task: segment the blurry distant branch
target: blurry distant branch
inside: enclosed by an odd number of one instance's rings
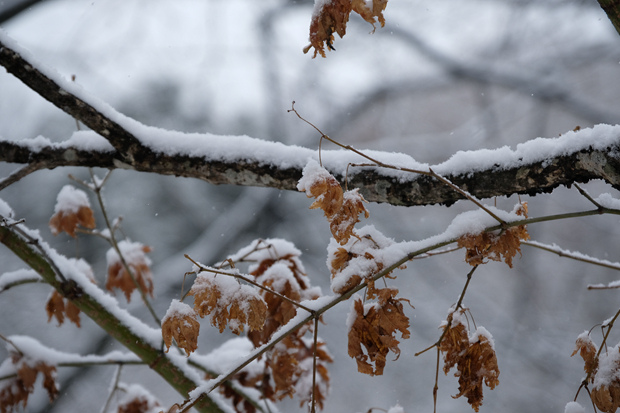
[[[0,3],[0,24],[1,24],[9,20],[23,12],[27,10],[38,3],[42,2],[44,0],[22,0],[14,2],[10,2],[11,4],[6,5],[4,1]]]
[[[620,0],[598,0],[601,7],[604,10],[618,33],[620,34]]]
[[[0,182],[0,190],[36,170],[68,166],[102,167],[110,169],[119,168],[200,179],[213,184],[221,184],[266,187],[295,191],[302,174],[303,164],[292,162],[285,166],[260,156],[218,160],[206,159],[204,155],[158,151],[144,145],[139,138],[122,125],[128,124],[136,131],[142,130],[133,126],[138,124],[93,98],[93,105],[71,93],[72,83],[52,80],[21,55],[5,45],[0,36],[0,64],[39,94],[73,117],[85,124],[108,141],[114,149],[86,149],[76,146],[38,142],[32,146],[24,142],[0,141],[0,162],[16,163],[28,165]],[[483,169],[476,167],[458,174],[443,171],[442,175],[455,185],[479,199],[516,194],[535,194],[549,192],[559,186],[601,178],[620,190],[620,160],[612,154],[620,152],[620,135],[616,144],[604,150],[586,149],[570,151],[532,163],[516,162],[510,165],[494,165]],[[350,188],[359,188],[367,200],[407,206],[435,204],[452,204],[464,196],[430,176],[410,175],[395,177],[380,167],[350,168],[347,182]],[[284,159],[301,159],[311,155],[311,151],[293,146],[278,146],[278,155]],[[332,171],[341,182],[346,181],[341,171]],[[175,148],[172,138],[170,148]],[[64,88],[57,83],[64,83]]]
[[[440,66],[448,75],[483,84],[496,85],[515,90],[539,100],[551,101],[594,123],[606,123],[615,124],[619,118],[614,111],[594,107],[591,103],[586,102],[570,90],[570,88],[547,79],[539,73],[524,74],[517,72],[505,70],[491,69],[488,65],[459,61],[433,47],[411,31],[395,26],[391,26],[383,33],[388,33],[401,39],[429,60]],[[612,2],[620,4],[620,0],[611,0]]]

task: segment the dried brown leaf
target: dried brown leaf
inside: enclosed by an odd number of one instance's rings
[[[50,229],[55,236],[64,231],[73,237],[77,237],[75,233],[78,225],[90,229],[95,228],[95,222],[93,212],[90,206],[82,206],[76,212],[68,211],[60,211],[53,215],[49,223]]]
[[[135,281],[133,280],[114,249],[109,249],[107,257],[108,265],[107,272],[106,289],[111,292],[116,288],[124,292],[127,301],[130,301],[133,291],[136,290],[136,282],[143,293],[153,296],[153,278],[150,269],[150,261],[145,254],[151,252],[151,247],[135,242],[120,241],[119,247]]]
[[[325,46],[331,50],[335,50],[333,46],[334,38],[334,33],[336,33],[342,38],[346,33],[346,26],[351,12],[353,11],[359,14],[365,20],[374,26],[378,19],[382,27],[386,24],[382,11],[387,7],[387,0],[373,0],[369,2],[365,0],[328,0],[318,3],[317,9],[314,11],[310,25],[310,44],[303,49],[306,54],[311,48],[315,48],[313,58],[318,54],[326,58]]]
[[[200,326],[197,320],[197,316],[194,310],[188,305],[177,300],[173,300],[162,322],[162,335],[166,348],[167,353],[172,343],[173,338],[179,347],[185,350],[187,356],[197,349],[197,342]]]
[[[348,354],[356,360],[359,372],[372,375],[382,375],[386,362],[386,357],[389,351],[393,352],[397,359],[400,354],[399,343],[395,336],[396,332],[400,332],[403,339],[409,338],[409,319],[404,314],[401,299],[394,298],[399,290],[386,288],[377,291],[378,303],[369,304],[365,307],[361,299],[354,300],[354,319],[348,334]]]
[[[598,367],[598,361],[597,354],[598,350],[596,346],[589,336],[590,335],[586,333],[580,335],[576,341],[576,347],[571,356],[572,357],[579,352],[585,363],[584,368],[585,372],[589,375],[593,375],[596,371]]]

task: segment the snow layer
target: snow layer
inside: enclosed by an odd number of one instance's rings
[[[73,213],[77,213],[81,207],[86,207],[90,208],[90,204],[87,196],[85,192],[76,188],[71,185],[65,185],[58,194],[54,212],[56,213],[60,212]]]

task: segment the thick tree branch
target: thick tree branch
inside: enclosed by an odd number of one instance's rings
[[[598,0],[601,7],[606,13],[608,17],[612,23],[617,32],[620,34],[620,0]]]
[[[7,71],[12,74],[41,96],[68,114],[81,122],[105,138],[114,146],[122,160],[130,159],[141,152],[142,146],[139,140],[114,120],[102,114],[102,111],[110,112],[110,108],[92,98],[93,102],[88,102],[68,91],[77,87],[66,81],[62,82],[60,78],[54,79],[48,74],[42,72],[32,57],[28,56],[22,50],[21,54],[15,50],[19,46],[15,45],[8,46],[11,39],[0,37],[0,65],[4,66]]]
[[[0,182],[0,189],[38,169],[52,169],[59,166],[81,166],[130,169],[161,174],[197,178],[213,184],[227,184],[295,190],[307,158],[316,157],[316,151],[248,138],[231,138],[208,135],[191,135],[145,127],[115,111],[104,103],[89,97],[75,85],[55,75],[48,76],[33,63],[15,50],[20,46],[7,47],[10,39],[0,36],[0,63],[32,89],[67,113],[86,124],[111,144],[113,148],[99,144],[93,149],[93,136],[82,135],[62,144],[30,144],[26,141],[14,142],[0,141],[0,161],[29,165]],[[559,186],[601,178],[620,190],[620,162],[615,154],[620,152],[620,132],[603,148],[591,130],[581,131],[583,139],[559,153],[555,150],[526,161],[515,151],[513,161],[480,167],[478,156],[469,168],[462,161],[458,170],[439,165],[432,168],[456,185],[478,198],[549,192]],[[349,188],[359,188],[367,200],[407,206],[437,204],[451,204],[464,197],[451,188],[431,177],[373,167],[353,167],[348,169],[348,178],[344,177],[346,164],[362,161],[359,156],[341,151],[322,151],[323,164],[342,182],[347,181]],[[428,165],[420,165],[410,158],[403,167],[427,171]],[[213,154],[223,147],[239,153],[234,156]],[[386,164],[391,164],[389,154],[372,155]],[[235,146],[226,143],[230,139],[239,139]],[[557,146],[555,141],[553,145],[539,145],[536,149]]]
[[[62,147],[54,144],[34,150],[24,143],[0,141],[0,161],[29,164],[34,169],[51,169],[61,166],[79,166],[113,168],[122,167],[134,169],[138,171],[195,178],[214,184],[225,184],[266,187],[288,190],[295,190],[303,169],[304,163],[295,164],[285,168],[273,166],[258,158],[253,160],[217,161],[205,161],[204,156],[180,155],[164,155],[143,147],[142,160],[122,165],[115,161],[118,157],[115,151],[89,151],[74,147]],[[614,154],[620,152],[620,135],[617,143],[605,149],[587,148],[534,162],[522,162],[510,167],[495,165],[465,173],[442,173],[451,182],[480,199],[517,194],[533,195],[548,192],[559,186],[585,182],[595,179],[603,179],[616,189],[620,189],[620,160]],[[350,167],[347,186],[359,188],[368,201],[407,206],[438,204],[451,204],[463,198],[459,193],[431,177],[412,174],[397,178],[389,175],[385,169],[373,167]],[[293,158],[300,158],[299,152],[311,151],[296,147],[288,147],[284,150],[279,148],[280,152]],[[331,155],[342,151],[323,151],[323,159],[329,159]],[[334,168],[329,168],[344,183],[345,177]],[[0,180],[0,189],[4,186]]]

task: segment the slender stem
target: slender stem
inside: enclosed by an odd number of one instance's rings
[[[583,262],[607,268],[620,271],[620,263],[606,263],[601,261],[594,258],[590,258],[571,254],[571,253],[563,251],[559,251],[550,246],[539,244],[541,243],[534,243],[526,241],[522,241],[521,244],[529,246],[550,252],[555,254],[561,257],[564,257]]]
[[[593,204],[598,208],[602,210],[603,206],[592,198],[589,194],[576,183],[574,183],[575,188],[586,198]]]
[[[117,390],[120,379],[122,369],[123,365],[119,365],[117,369],[116,368],[116,373],[113,380],[113,386],[111,387],[109,395],[104,406],[102,410],[102,413],[103,413],[107,412],[112,399],[115,392]]]
[[[316,413],[316,383],[317,361],[317,357],[318,335],[318,327],[319,319],[318,316],[315,320],[314,326],[313,355],[313,368],[312,385],[311,398],[312,396],[311,409],[311,413]]]
[[[478,200],[466,191],[455,185],[447,179],[436,173],[431,169],[429,168],[431,175],[436,179],[440,181],[462,195],[483,210],[488,214],[498,221],[501,225],[505,225],[507,223],[500,218],[486,207]]]
[[[155,322],[158,326],[161,325],[161,321],[155,312],[148,299],[145,292],[139,284],[118,245],[118,243],[114,234],[115,232],[113,227],[110,222],[103,200],[101,193],[105,179],[100,184],[96,182],[96,178],[91,168],[89,170],[94,187],[93,189],[97,198],[105,222],[110,234],[109,241],[118,255],[122,265],[132,280],[142,299],[142,300],[152,316]]]
[[[43,168],[44,164],[40,162],[34,162],[29,164],[28,164],[21,168],[13,172],[8,176],[0,181],[0,190],[4,189],[9,186],[25,177],[30,174],[39,170]]]

